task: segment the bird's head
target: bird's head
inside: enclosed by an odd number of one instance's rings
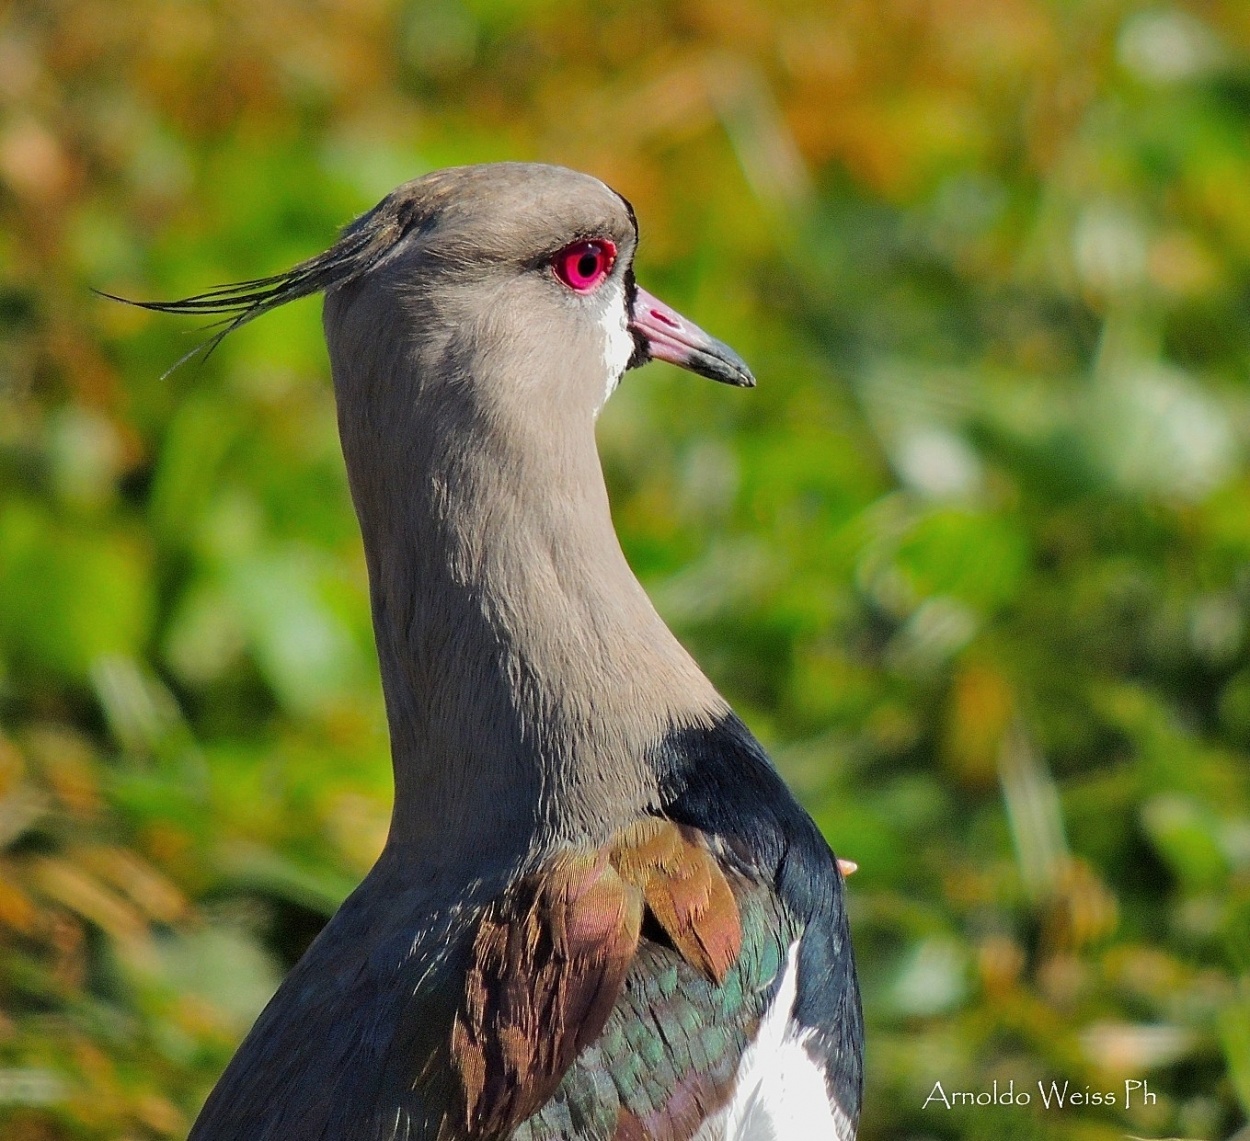
[[[588,409],[596,414],[627,370],[657,358],[731,385],[752,386],[755,381],[741,357],[637,285],[633,265],[639,231],[629,202],[597,179],[561,167],[526,163],[500,163],[442,169],[403,185],[346,228],[335,246],[285,273],[216,290],[180,301],[142,303],[162,311],[225,314],[228,322],[207,347],[237,327],[290,300],[320,291],[326,294],[326,329],[339,385],[351,384],[351,399],[364,406],[405,394],[368,390],[384,376],[391,389],[398,369],[425,387],[446,383],[475,390],[467,394],[489,406],[496,397],[525,400],[538,413]]]

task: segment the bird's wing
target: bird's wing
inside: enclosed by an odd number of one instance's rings
[[[538,1119],[528,1126],[531,1135],[565,1138],[611,1136],[620,1117],[675,1097],[684,1082],[699,1103],[719,1103],[727,1050],[704,1040],[724,1033],[718,1028],[704,1032],[710,1014],[719,1022],[729,996],[741,996],[743,981],[741,891],[702,832],[653,817],[630,825],[598,852],[561,854],[534,873],[517,880],[481,912],[446,1053],[429,1059],[431,1077],[449,1064],[456,1086],[444,1128],[454,1137],[504,1138],[536,1114],[552,1122],[546,1130]],[[668,1072],[639,1085],[631,1076],[643,1060],[636,1050],[668,1061]],[[561,1118],[573,1113],[609,1118],[607,1133],[580,1130]]]

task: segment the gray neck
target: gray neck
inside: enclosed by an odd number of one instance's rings
[[[366,342],[342,335],[350,313],[329,300],[327,314],[343,444],[368,562],[374,622],[392,742],[396,795],[390,842],[427,861],[492,865],[544,852],[564,842],[598,842],[658,801],[658,782],[646,754],[672,727],[709,723],[727,707],[661,620],[626,563],[613,528],[593,431],[595,407],[579,394],[602,391],[602,383],[516,364],[517,376],[478,350],[471,329],[437,336],[438,322],[426,313],[423,339],[382,359]]]

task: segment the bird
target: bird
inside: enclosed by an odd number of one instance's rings
[[[284,979],[210,1094],[190,1133],[198,1141],[852,1141],[861,1111],[863,1019],[840,862],[759,743],[662,620],[628,565],[613,526],[594,430],[599,413],[625,374],[655,358],[738,388],[756,383],[741,356],[639,286],[633,273],[639,228],[630,202],[596,178],[555,165],[512,162],[445,168],[401,185],[345,229],[332,247],[287,271],[173,301],[136,302],[164,313],[216,315],[223,325],[207,345],[289,300],[320,293],[342,448],[363,544],[394,771],[394,807],[382,855]]]

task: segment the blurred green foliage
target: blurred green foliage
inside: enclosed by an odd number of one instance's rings
[[[400,181],[449,162],[536,157],[595,171],[633,199],[642,223],[641,279],[743,352],[761,379],[757,393],[733,393],[657,366],[629,376],[601,421],[601,445],[625,548],[663,613],[768,744],[841,854],[860,862],[850,892],[869,1030],[863,1138],[1244,1138],[1250,1101],[1250,8],[1241,0],[786,0],[268,0],[22,0],[0,8],[0,1139],[179,1137],[265,996],[377,853],[386,831],[390,777],[361,554],[344,482],[315,304],[276,313],[163,378],[189,344],[184,328],[90,296],[92,286],[139,297],[173,296],[286,268]],[[1118,1093],[1116,1106],[922,1108],[931,1090],[1034,1089],[1038,1078]],[[1123,1106],[1124,1079],[1149,1080],[1155,1104]]]

